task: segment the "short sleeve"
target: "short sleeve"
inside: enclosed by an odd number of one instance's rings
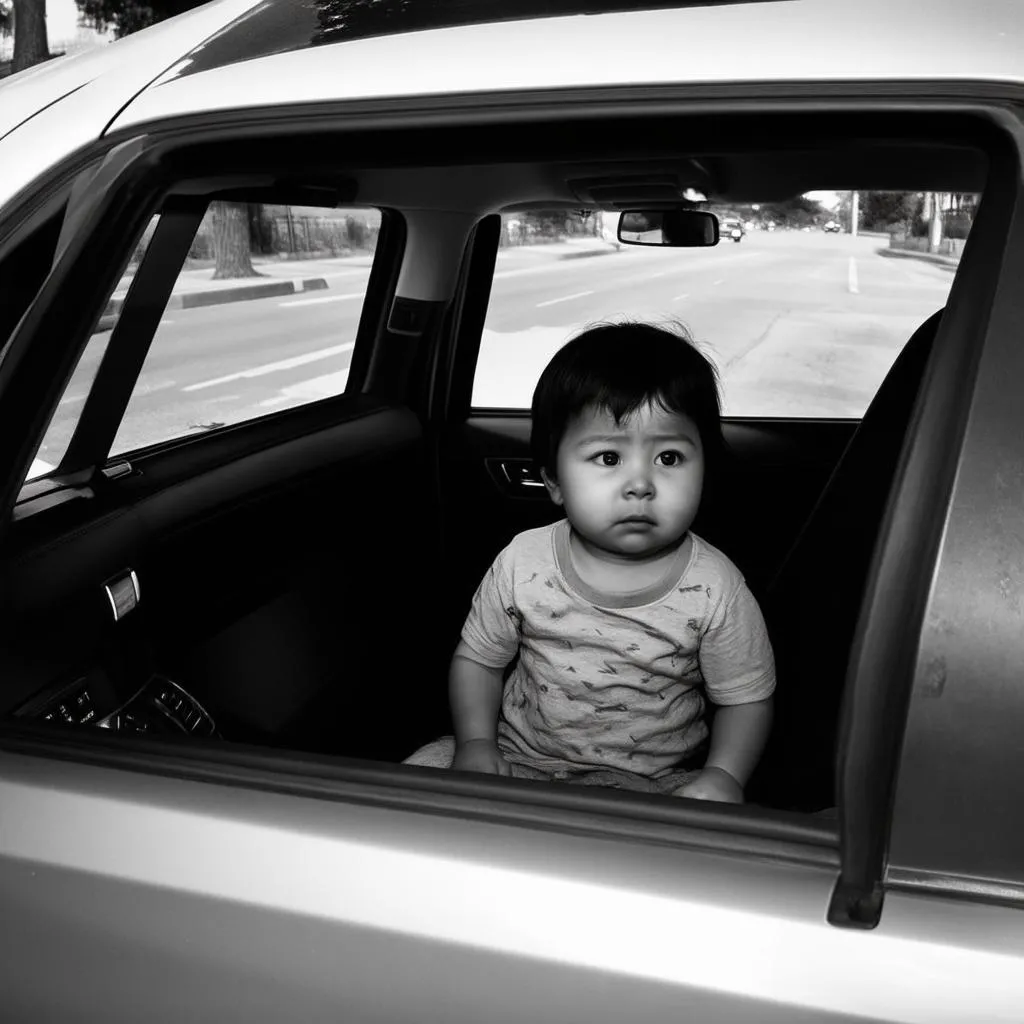
[[[482,665],[501,669],[512,661],[518,650],[520,638],[520,615],[515,602],[510,551],[507,547],[497,557],[484,576],[473,597],[470,610],[462,630],[461,639]]]
[[[756,600],[742,579],[729,598],[716,608],[701,642],[699,655],[702,674],[709,699],[716,705],[734,705],[759,701],[768,698],[775,690],[775,669],[773,653],[762,614]]]

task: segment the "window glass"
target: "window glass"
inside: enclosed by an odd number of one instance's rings
[[[378,210],[213,204],[200,228],[156,334],[113,445],[112,455],[234,424],[341,394],[345,387],[380,224]]]
[[[785,203],[708,206],[720,218],[720,243],[711,248],[666,248],[619,244],[615,239],[618,213],[539,210],[503,215],[503,230],[472,394],[473,407],[528,409],[539,374],[555,351],[589,324],[606,319],[632,318],[661,323],[680,322],[720,368],[725,416],[860,418],[902,346],[926,318],[944,305],[979,197],[953,193],[815,192]],[[856,203],[857,232],[850,231]]]
[[[264,205],[213,204],[201,224],[158,327],[111,450],[113,455],[252,419],[342,393],[346,386],[350,361],[380,225],[380,211],[366,208],[334,209]],[[29,479],[51,471],[65,452],[135,274],[157,225],[153,218],[114,291],[44,437]]]

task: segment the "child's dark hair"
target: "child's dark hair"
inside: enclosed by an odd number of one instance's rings
[[[650,402],[661,405],[665,410],[689,416],[699,430],[707,472],[716,466],[724,449],[721,429],[718,378],[714,365],[696,348],[683,325],[673,324],[675,330],[643,322],[625,321],[590,326],[560,349],[545,368],[533,393],[531,451],[534,461],[554,479],[556,472],[558,447],[571,419],[590,406],[608,411],[618,423]]]

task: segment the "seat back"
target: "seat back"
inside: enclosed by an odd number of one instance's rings
[[[918,328],[894,363],[845,450],[798,537],[766,591],[764,612],[775,654],[778,683],[775,699],[775,722],[766,751],[746,791],[750,801],[800,811],[816,811],[835,805],[835,765],[839,715],[845,674],[871,560],[913,410],[942,313],[940,309]]]

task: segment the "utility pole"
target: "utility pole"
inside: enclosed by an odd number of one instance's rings
[[[934,253],[938,252],[942,238],[942,210],[941,193],[934,193],[932,196],[931,209],[931,218],[929,228],[929,252]]]
[[[851,195],[851,236],[857,236],[858,232],[859,210],[859,195],[858,191],[854,190]]]

